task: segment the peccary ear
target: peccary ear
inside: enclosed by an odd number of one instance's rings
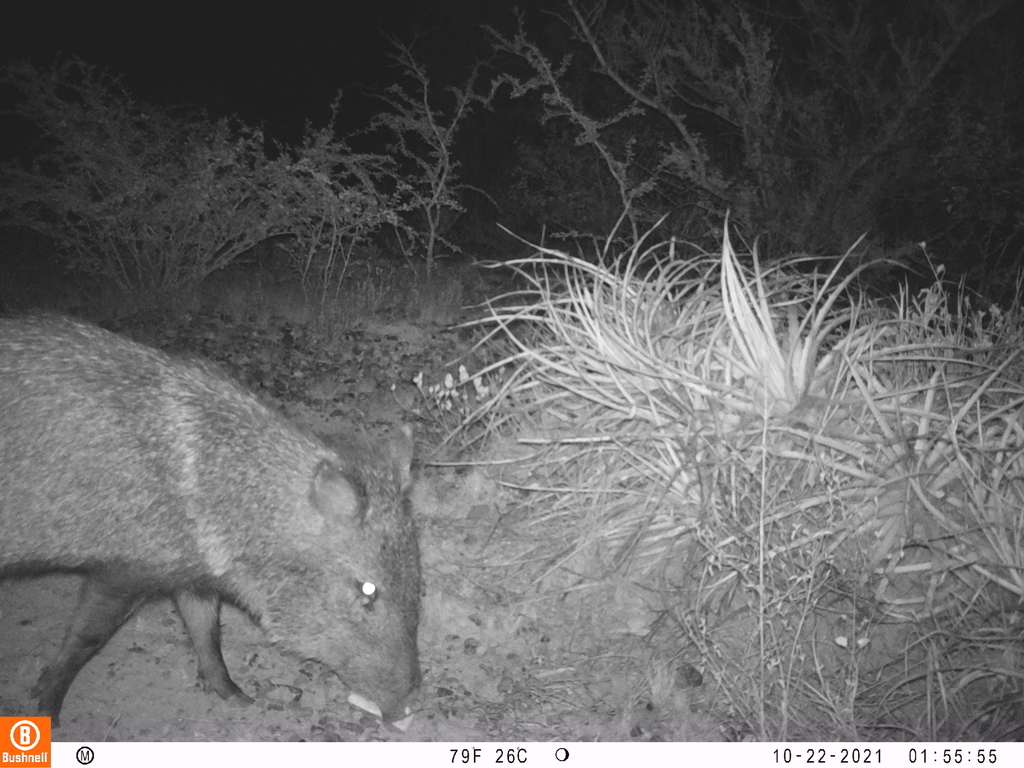
[[[414,451],[414,439],[411,426],[403,423],[392,436],[390,443],[390,449],[392,461],[400,482],[403,493],[408,491],[411,485],[411,467]]]
[[[315,473],[311,489],[311,499],[315,507],[328,519],[345,519],[352,518],[356,522],[361,522],[366,512],[367,504],[367,496],[363,485],[328,461],[321,461]]]

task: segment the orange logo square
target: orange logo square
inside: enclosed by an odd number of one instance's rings
[[[8,766],[48,768],[51,764],[51,728],[50,717],[0,717],[0,768],[4,768]]]

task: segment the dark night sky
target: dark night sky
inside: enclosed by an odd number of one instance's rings
[[[343,0],[334,2],[244,3],[137,0],[131,3],[72,0],[6,0],[0,9],[0,60],[27,59],[46,65],[58,54],[75,55],[122,75],[129,90],[139,99],[194,104],[207,107],[214,114],[235,113],[252,123],[265,121],[269,130],[293,140],[307,117],[322,121],[334,92],[344,87],[347,97],[353,85],[378,85],[392,77],[387,68],[387,34],[410,44],[419,33],[433,55],[467,56],[470,41],[480,41],[479,24],[499,18],[511,19],[512,4],[490,0]]]

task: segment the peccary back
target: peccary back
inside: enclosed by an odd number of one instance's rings
[[[284,648],[332,667],[357,693],[377,703],[387,717],[396,717],[419,680],[417,641],[420,577],[417,535],[408,500],[412,446],[408,433],[382,448],[357,438],[332,440],[332,447],[300,430],[207,364],[177,359],[98,328],[59,317],[0,319],[0,577],[67,570],[85,575],[80,600],[58,655],[43,671],[35,688],[41,713],[58,718],[65,695],[77,673],[142,602],[156,595],[172,595],[198,654],[201,682],[224,698],[251,701],[230,679],[220,651],[219,600],[225,598],[245,610]]]

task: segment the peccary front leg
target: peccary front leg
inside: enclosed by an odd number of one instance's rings
[[[98,652],[145,598],[145,594],[119,579],[91,576],[86,578],[81,588],[78,602],[58,655],[42,672],[31,694],[38,698],[40,715],[50,715],[54,726],[59,726],[59,716],[65,695],[81,668]]]
[[[179,613],[185,625],[198,657],[199,679],[205,691],[217,693],[222,699],[235,701],[244,704],[251,704],[254,700],[245,694],[231,679],[222,656],[220,637],[219,599],[212,595],[202,595],[189,591],[175,592],[174,599]]]

